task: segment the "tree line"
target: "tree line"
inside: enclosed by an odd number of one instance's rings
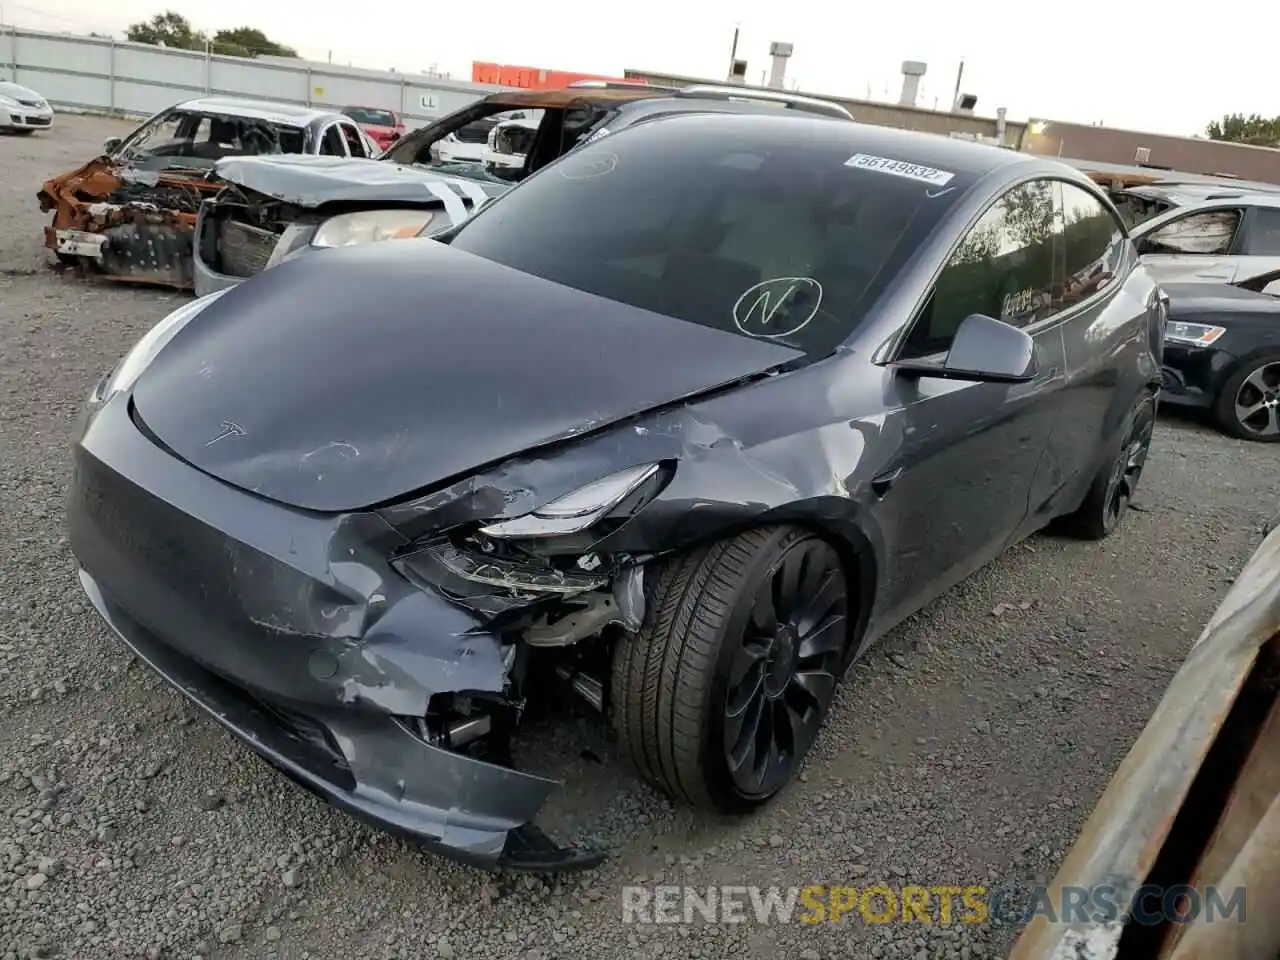
[[[216,54],[252,58],[264,55],[295,58],[299,55],[294,49],[269,39],[261,30],[249,27],[219,30],[211,35],[195,29],[185,17],[175,11],[167,11],[155,15],[148,20],[133,24],[127,28],[125,35],[129,41],[185,50],[209,50]]]
[[[1209,139],[1234,142],[1267,147],[1280,147],[1280,116],[1267,119],[1256,113],[1246,116],[1240,113],[1225,115],[1221,121],[1212,121],[1207,125],[1206,132]]]

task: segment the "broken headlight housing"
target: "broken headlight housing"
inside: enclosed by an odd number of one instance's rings
[[[417,237],[434,219],[433,211],[406,209],[390,209],[353,212],[332,217],[322,223],[311,239],[311,246],[323,248],[343,247],[387,240]]]
[[[582,532],[600,520],[648,481],[659,473],[660,465],[655,463],[632,467],[597,480],[539,507],[528,514],[482,527],[479,532],[485,536],[503,539],[529,539],[562,536]]]
[[[629,558],[602,557],[592,548],[632,517],[661,490],[672,474],[670,466],[656,463],[635,466],[604,477],[557,498],[524,515],[475,527],[467,526],[420,540],[394,560],[399,570],[411,580],[423,583],[490,617],[540,600],[563,601],[608,588],[617,571],[616,561],[629,562]]]

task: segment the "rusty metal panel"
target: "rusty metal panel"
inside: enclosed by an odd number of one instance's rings
[[[1119,767],[1050,886],[1049,896],[1060,903],[1065,888],[1092,888],[1108,883],[1137,890],[1149,875],[1203,763],[1266,644],[1280,635],[1280,528],[1255,552],[1192,648],[1143,731]],[[1116,960],[1123,930],[1121,923],[1105,925],[1036,916],[1016,943],[1009,960]],[[1280,831],[1269,819],[1251,838],[1223,882],[1230,886],[1230,876],[1247,868],[1258,875],[1280,869]],[[1203,924],[1208,932],[1197,934],[1196,949],[1202,949],[1206,937],[1229,935],[1231,928],[1246,929],[1243,924]],[[1235,956],[1221,952],[1177,955],[1176,959]],[[1275,890],[1280,877],[1269,887],[1256,885],[1255,890]],[[1189,949],[1190,935],[1178,949]],[[1275,945],[1266,960],[1275,960]]]
[[[65,260],[120,280],[165,285],[186,289],[192,287],[192,237],[200,202],[220,190],[221,184],[196,175],[188,176],[172,172],[144,174],[117,166],[105,157],[100,157],[75,170],[46,181],[37,195],[42,210],[54,212],[52,222],[44,231],[45,245]]]

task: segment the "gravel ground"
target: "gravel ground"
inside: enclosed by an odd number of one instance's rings
[[[1040,537],[1023,544],[900,628],[852,672],[801,781],[752,820],[715,820],[674,808],[634,780],[596,727],[567,720],[544,731],[566,787],[550,814],[558,827],[612,843],[617,854],[600,869],[557,881],[483,874],[445,862],[357,824],[277,776],[127,657],[81,598],[61,522],[69,433],[82,397],[98,374],[183,296],[61,277],[45,266],[34,190],[45,176],[84,161],[119,123],[64,116],[51,134],[0,141],[0,384],[0,768],[0,957],[369,958],[616,957],[982,958],[1004,955],[1013,932],[984,926],[737,924],[645,927],[621,924],[620,886],[632,882],[707,884],[1027,883],[1049,878],[1186,651],[1275,513],[1275,449],[1231,441],[1187,420],[1162,419],[1138,504],[1120,535],[1099,546]]]

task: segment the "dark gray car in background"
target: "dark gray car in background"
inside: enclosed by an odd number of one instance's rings
[[[1090,180],[1054,161],[924,134],[796,117],[699,115],[649,121],[580,147],[439,237],[334,250],[282,264],[250,282],[186,305],[158,324],[92,392],[75,451],[68,517],[83,586],[100,613],[135,652],[255,752],[340,807],[475,864],[535,870],[594,863],[600,851],[556,845],[533,822],[556,783],[515,767],[510,732],[528,708],[562,690],[608,717],[640,775],[678,801],[739,813],[763,804],[796,775],[849,664],[889,628],[1028,535],[1054,521],[1095,540],[1114,531],[1141,475],[1155,418],[1165,306],[1107,199]]]

